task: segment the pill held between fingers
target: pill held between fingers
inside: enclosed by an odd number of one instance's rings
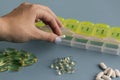
[[[114,71],[110,68],[107,73],[107,76],[111,77],[113,72]]]
[[[101,77],[105,80],[110,80],[112,79],[108,76],[104,75]]]
[[[108,68],[104,70],[104,74],[107,74],[108,70],[112,68],[109,67]]]
[[[99,72],[97,75],[98,78],[101,78],[104,74],[104,72]]]
[[[117,69],[115,69],[115,73],[117,77],[120,77],[120,71]]]
[[[113,72],[111,76],[113,77],[111,78],[116,78],[116,75],[114,69]]]
[[[107,65],[106,67],[105,63],[101,62],[99,66],[104,70],[107,69]]]
[[[67,36],[63,35],[58,37],[62,38],[65,38]]]

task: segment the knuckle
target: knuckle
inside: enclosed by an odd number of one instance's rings
[[[28,2],[24,2],[20,5],[25,5],[30,4]]]
[[[44,6],[45,9],[49,10],[51,9],[47,6]]]
[[[31,10],[35,10],[39,8],[38,7],[36,4],[32,4],[30,7]]]

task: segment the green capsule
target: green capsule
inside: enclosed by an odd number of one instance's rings
[[[29,57],[29,53],[27,51],[21,50],[19,51],[17,56],[23,58],[21,59],[28,58]]]
[[[35,57],[32,58],[32,55],[31,57],[23,59],[21,62],[22,66],[29,66],[37,62],[39,60]]]
[[[13,55],[17,55],[17,50],[12,48],[6,48],[4,52],[4,55],[7,56]]]
[[[5,60],[3,56],[4,55],[0,55],[0,72],[3,72],[8,70],[8,68]]]
[[[8,68],[8,70],[11,71],[19,71],[22,67],[22,63],[21,65],[20,60],[13,60],[9,63]]]
[[[8,66],[3,66],[5,67],[0,67],[0,72],[4,72],[8,70]]]
[[[20,71],[18,70],[22,69],[22,67],[18,65],[14,65],[16,64],[9,66],[8,69],[10,71]]]

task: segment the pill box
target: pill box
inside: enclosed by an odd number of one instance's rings
[[[114,54],[115,55],[120,55],[120,27],[111,27],[110,25],[102,23],[97,23],[95,24],[91,22],[87,21],[79,21],[71,18],[67,19],[65,19],[61,17],[59,17],[59,20],[63,23],[64,27],[62,28],[61,29],[63,35],[67,35],[66,36],[65,38],[61,38],[60,42],[59,44],[73,47],[85,49],[91,50],[98,51],[102,53]],[[45,28],[42,27],[41,29],[47,31],[51,30],[49,29],[51,28],[45,27],[47,28],[43,27]],[[36,26],[40,26],[44,24],[43,23],[36,24]]]

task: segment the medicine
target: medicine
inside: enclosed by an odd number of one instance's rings
[[[104,74],[108,74],[107,73],[110,68],[111,67],[107,68],[104,72]]]
[[[107,66],[102,62],[101,61],[100,66],[103,70],[107,69]]]
[[[105,80],[110,80],[112,79],[108,76],[104,75],[101,77]]]
[[[96,76],[96,80],[103,80],[101,78],[97,77]]]
[[[116,78],[116,75],[114,69],[111,76],[112,78]]]
[[[107,72],[107,76],[111,77],[112,76],[113,70],[110,68]]]
[[[115,73],[117,77],[120,77],[120,71],[117,69],[115,69]]]
[[[97,78],[101,78],[104,74],[104,72],[101,72],[97,74]]]
[[[62,38],[65,38],[67,36],[63,35],[58,37]]]

